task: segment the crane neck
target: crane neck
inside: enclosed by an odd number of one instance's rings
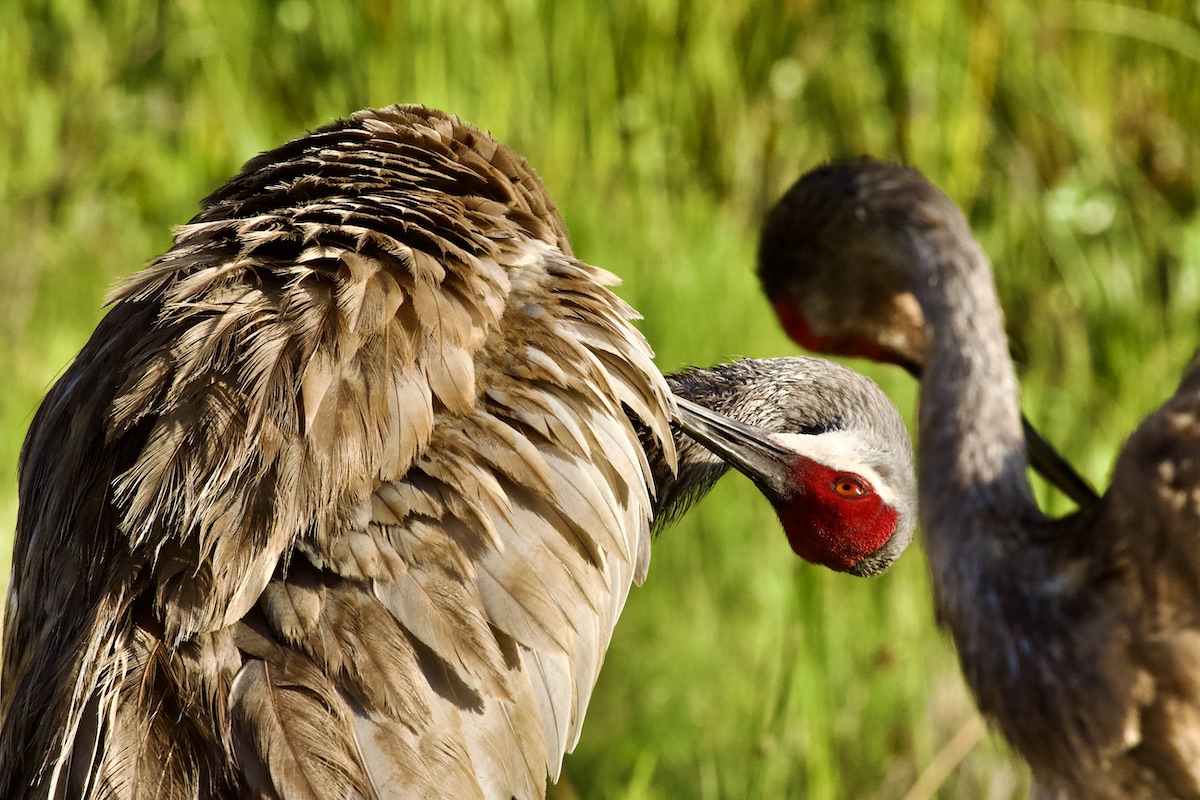
[[[672,473],[663,458],[661,448],[655,448],[649,453],[651,466],[657,482],[657,495],[654,502],[653,530],[655,534],[674,524],[708,493],[722,476],[730,469],[727,464],[673,426],[673,433],[678,454],[677,471]]]
[[[671,427],[677,456],[673,471],[662,449],[648,432],[642,433],[642,440],[655,482],[656,492],[654,503],[653,531],[656,535],[682,518],[695,504],[699,502],[730,469],[727,463],[684,433],[674,422]],[[701,393],[688,391],[672,381],[672,390],[679,396],[698,402],[710,402]]]
[[[960,212],[954,214],[948,225],[915,233],[911,239],[919,263],[927,267],[916,291],[926,318],[928,350],[922,376],[919,423],[920,456],[918,460],[921,522],[932,564],[937,571],[940,561],[963,553],[963,538],[1019,540],[1031,531],[1028,524],[1007,524],[1039,513],[1030,489],[1017,383],[1007,344],[1003,318],[988,261]]]

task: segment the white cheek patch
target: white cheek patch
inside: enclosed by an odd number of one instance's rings
[[[854,473],[867,480],[886,505],[897,508],[895,491],[861,454],[862,438],[844,429],[819,434],[771,433],[772,439],[782,446],[796,453],[819,463],[834,471]]]

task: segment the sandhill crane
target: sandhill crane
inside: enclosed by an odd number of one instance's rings
[[[606,273],[573,258],[561,217],[531,169],[507,147],[453,117],[417,106],[357,113],[253,159],[180,230],[171,251],[116,289],[110,312],[36,413],[23,449],[18,526],[5,628],[0,749],[0,797],[97,798],[536,798],[575,742],[609,638],[630,586],[648,570],[652,515],[661,526],[712,485],[726,464],[690,442],[675,442],[670,391]],[[679,375],[680,421],[754,479],[774,504],[796,552],[837,569],[866,574],[885,568],[907,544],[913,528],[911,454],[900,416],[873,384],[848,370],[809,359],[741,363]]]
[[[1200,360],[1190,365],[1176,394],[1133,433],[1116,462],[1110,487],[1101,498],[1062,520],[1043,516],[1031,495],[1016,383],[988,261],[958,207],[914,170],[864,159],[815,169],[794,185],[770,214],[761,239],[759,275],[785,326],[804,344],[909,364],[921,375],[918,466],[920,513],[939,620],[951,632],[966,678],[981,709],[1030,764],[1039,796],[1073,798],[1200,798]]]

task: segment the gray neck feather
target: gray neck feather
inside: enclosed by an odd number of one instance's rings
[[[708,493],[720,478],[730,469],[727,464],[690,438],[673,423],[672,428],[678,453],[677,472],[673,475],[663,460],[661,449],[652,448],[650,461],[657,487],[652,528],[655,535],[674,524]]]
[[[677,464],[674,473],[668,466],[661,451],[650,438],[643,436],[657,491],[654,503],[653,531],[655,535],[676,522],[709,492],[716,483],[730,468],[725,462],[682,432],[678,425],[673,423],[671,427],[677,453]],[[732,400],[735,388],[727,370],[734,365],[724,365],[710,370],[693,370],[666,377],[674,394],[702,404],[728,415],[736,404]]]
[[[1040,518],[1027,478],[1027,462],[1016,380],[988,260],[971,234],[965,219],[956,209],[947,225],[917,232],[909,239],[927,278],[917,289],[918,299],[926,314],[929,348],[921,384],[919,434],[921,457],[918,462],[921,524],[934,573],[972,572],[970,566],[961,563],[964,553],[978,553],[982,560],[1030,537],[1032,520]],[[976,548],[962,543],[971,537],[980,540]]]

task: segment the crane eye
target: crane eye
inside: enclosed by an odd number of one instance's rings
[[[845,498],[857,498],[865,496],[870,493],[870,489],[861,479],[856,476],[850,475],[843,475],[836,478],[833,484],[833,488],[838,495]]]

